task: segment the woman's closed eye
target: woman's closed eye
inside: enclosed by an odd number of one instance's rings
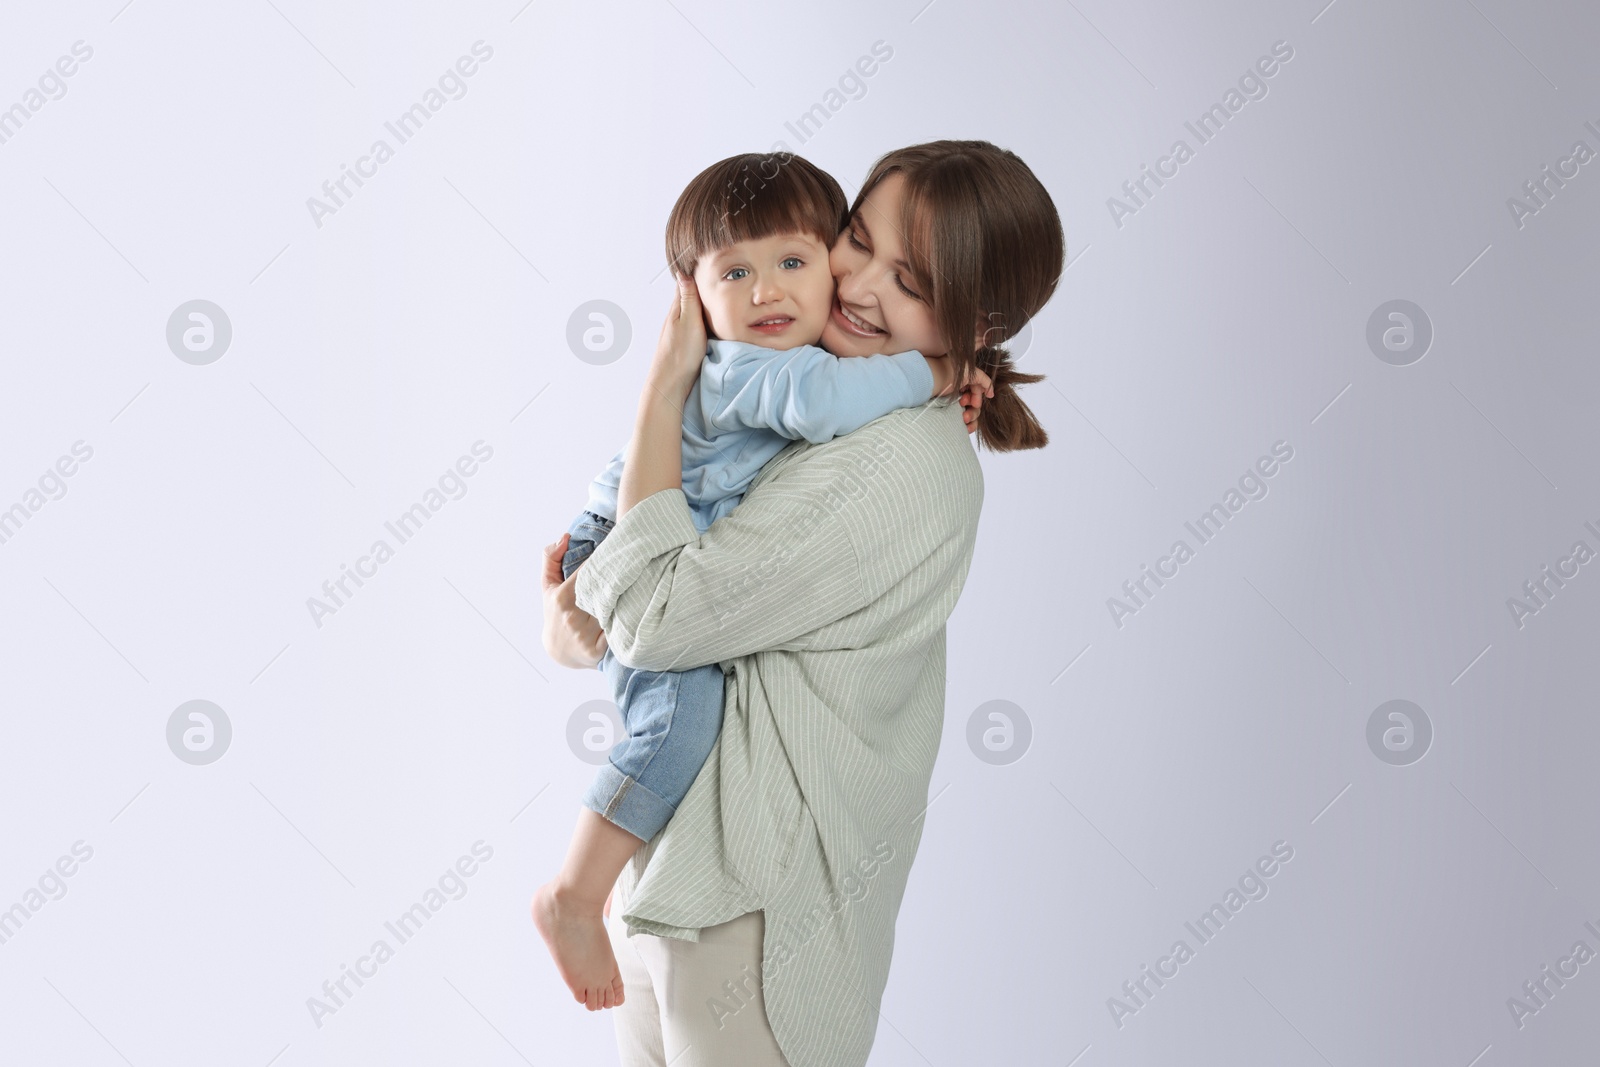
[[[852,247],[861,252],[870,254],[871,249],[858,238],[855,228],[851,227],[846,232],[847,238]],[[906,295],[912,299],[921,302],[923,298],[905,284],[899,272],[893,272],[893,279],[897,287]]]

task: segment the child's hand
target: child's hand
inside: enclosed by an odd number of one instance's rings
[[[934,379],[933,396],[937,397],[954,393],[958,395],[964,421],[969,433],[975,431],[984,398],[993,396],[992,378],[980,369],[973,367],[959,388],[953,388],[954,373],[951,361],[948,356],[926,357]]]
[[[962,415],[964,423],[969,433],[975,432],[980,415],[983,395],[976,387],[972,387],[960,394],[959,401],[962,408]]]
[[[975,366],[970,371],[966,371],[966,379],[957,391],[964,395],[970,392],[974,395],[974,406],[982,407],[982,398],[995,396],[995,382],[989,375]]]
[[[650,384],[680,407],[698,376],[706,353],[707,337],[704,317],[693,277],[677,276],[677,286],[673,302],[663,326],[649,372]]]

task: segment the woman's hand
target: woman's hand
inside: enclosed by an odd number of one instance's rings
[[[575,599],[576,570],[570,578],[562,580],[561,562],[571,534],[565,534],[557,541],[544,549],[545,560],[542,581],[544,607],[543,646],[551,659],[562,666],[583,669],[596,667],[607,648],[606,638],[595,618],[577,607]]]
[[[696,285],[692,277],[676,274],[677,292],[663,326],[647,377],[647,385],[658,390],[680,408],[698,376],[706,353],[707,335],[703,314]]]

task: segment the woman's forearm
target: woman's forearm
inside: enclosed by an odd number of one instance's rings
[[[677,295],[668,314],[640,398],[634,433],[625,449],[623,473],[619,484],[617,514],[619,519],[641,501],[665,489],[681,488],[683,406],[699,374],[700,362],[706,353],[707,336],[694,279],[679,275],[676,284]]]
[[[618,519],[639,502],[664,489],[682,487],[682,386],[660,382],[655,375],[650,375],[641,394],[634,431],[625,451],[623,470],[619,486],[617,511]]]

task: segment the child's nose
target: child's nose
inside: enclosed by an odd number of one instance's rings
[[[765,303],[774,302],[783,298],[785,291],[777,278],[764,276],[758,278],[753,290],[753,298],[756,303]]]

